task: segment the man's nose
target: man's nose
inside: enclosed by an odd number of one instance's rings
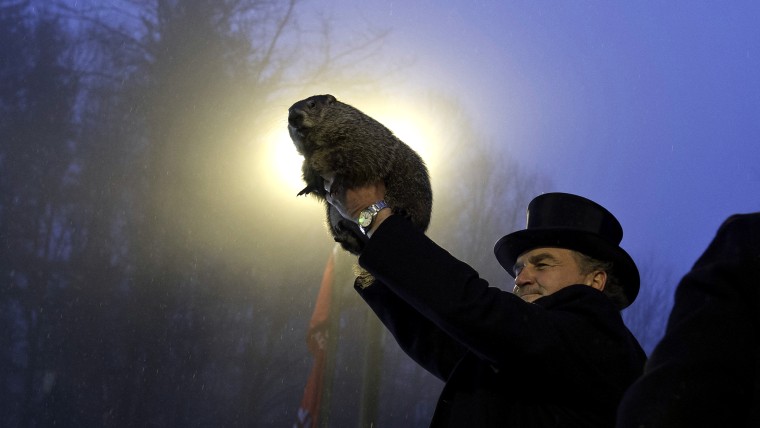
[[[520,271],[515,278],[515,285],[519,287],[524,286],[522,285],[529,284],[532,280],[532,276],[529,271],[529,267],[523,267]]]

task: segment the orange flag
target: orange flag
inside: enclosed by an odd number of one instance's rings
[[[304,394],[299,408],[296,421],[292,427],[297,428],[316,428],[318,422],[327,353],[326,349],[329,336],[329,322],[333,278],[334,280],[335,248],[329,256],[324,272],[320,288],[312,317],[310,321],[307,339],[308,349],[314,357],[314,363],[304,390]]]

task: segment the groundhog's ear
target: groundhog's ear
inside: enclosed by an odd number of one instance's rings
[[[336,99],[333,95],[329,95],[329,93],[326,97],[326,104],[331,104],[337,101]]]

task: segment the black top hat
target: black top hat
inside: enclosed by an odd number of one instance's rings
[[[517,258],[526,251],[541,247],[553,247],[571,249],[602,261],[612,262],[614,275],[619,279],[629,303],[633,302],[639,292],[640,282],[638,269],[629,254],[619,246],[623,236],[623,230],[617,219],[601,205],[580,196],[564,193],[546,193],[533,199],[528,206],[526,229],[507,234],[496,243],[494,250],[497,259],[510,275],[515,276],[514,267]]]

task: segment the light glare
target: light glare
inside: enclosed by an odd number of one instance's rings
[[[277,178],[286,191],[294,195],[302,189],[305,185],[301,177],[301,166],[303,162],[303,157],[296,150],[287,132],[284,130],[277,133],[276,138],[272,138],[270,143],[269,154],[266,156],[267,168],[269,168],[273,176]]]

